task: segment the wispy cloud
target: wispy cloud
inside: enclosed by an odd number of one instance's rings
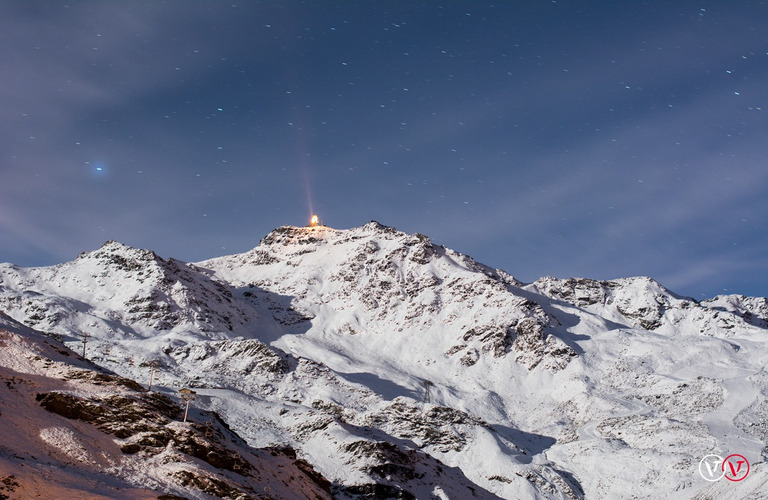
[[[343,228],[375,219],[420,233],[530,280],[544,274],[608,277],[645,273],[689,288],[747,278],[751,269],[760,274],[760,237],[768,217],[765,124],[765,56],[758,16],[746,8],[709,9],[704,17],[698,9],[624,11],[622,6],[576,13],[555,4],[529,9],[494,7],[494,16],[467,16],[452,6],[435,18],[429,5],[407,10],[412,19],[398,30],[386,30],[388,14],[369,8],[324,8],[286,3],[224,5],[205,2],[75,2],[67,5],[35,1],[0,4],[0,58],[5,66],[0,84],[0,233],[0,252],[28,263],[60,259],[113,237],[187,260],[212,256],[223,246],[245,249],[279,223],[304,223],[307,183],[325,220]]]

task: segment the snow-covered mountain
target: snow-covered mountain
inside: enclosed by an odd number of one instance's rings
[[[768,300],[731,295],[700,302],[676,295],[648,277],[607,281],[543,278],[529,285],[431,242],[425,235],[407,234],[373,222],[352,230],[284,226],[270,233],[250,252],[189,264],[111,242],[68,263],[42,268],[23,268],[0,263],[0,311],[82,353],[92,362],[146,385],[154,365],[155,390],[173,399],[182,386],[197,390],[194,412],[216,412],[252,449],[288,447],[330,483],[336,497],[391,498],[688,498],[722,494],[758,498],[768,487],[765,459],[768,439]],[[700,458],[712,453],[726,456],[736,452],[750,460],[750,473],[744,481],[708,483],[698,472]],[[152,459],[145,450],[132,455]]]

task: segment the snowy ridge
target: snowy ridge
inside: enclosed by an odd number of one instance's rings
[[[69,263],[31,270],[0,264],[0,308],[18,321],[62,339],[76,351],[87,333],[87,358],[125,376],[146,383],[151,365],[155,365],[158,390],[173,398],[183,385],[197,390],[196,410],[216,411],[251,447],[289,446],[333,484],[332,494],[341,497],[379,494],[407,498],[602,498],[632,494],[639,498],[689,498],[713,489],[697,472],[698,459],[710,453],[741,453],[755,465],[749,484],[764,484],[768,374],[768,302],[763,298],[724,296],[701,302],[676,295],[648,277],[606,281],[544,278],[528,285],[455,251],[433,244],[426,236],[401,232],[373,222],[350,230],[285,226],[270,232],[254,250],[190,265],[112,242]],[[733,484],[730,492],[746,491],[746,482]]]
[[[692,299],[676,295],[651,278],[644,277],[628,278],[606,281],[570,278],[564,279],[548,278],[539,279],[527,288],[557,300],[561,300],[588,310],[598,312],[603,316],[629,327],[635,327],[670,334],[691,331],[698,328],[699,333],[710,335],[727,336],[729,331],[737,327],[755,326],[765,329],[768,325],[768,299],[747,297],[735,295],[721,296],[698,303]]]
[[[28,323],[45,330],[54,330],[58,327],[72,336],[91,330],[109,332],[120,337],[138,337],[157,336],[158,332],[166,332],[182,325],[217,338],[241,326],[249,319],[244,311],[228,306],[231,301],[228,288],[207,278],[184,263],[172,259],[164,260],[151,251],[134,249],[110,240],[97,250],[81,254],[75,261],[51,267],[22,270],[6,265],[3,271],[3,286],[21,291],[21,296],[17,298],[17,307],[23,303]],[[82,323],[83,313],[91,319],[90,323]]]

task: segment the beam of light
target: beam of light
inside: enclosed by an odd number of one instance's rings
[[[318,217],[314,213],[310,183],[310,177],[307,163],[302,164],[304,179],[304,183],[306,194],[307,205],[309,213],[312,218]]]
[[[295,146],[295,150],[298,154],[298,162],[301,168],[304,183],[308,213],[310,220],[315,213],[313,203],[311,184],[310,163],[308,159],[310,155],[305,134],[305,127],[309,122],[305,115],[305,108],[298,100],[296,94],[290,92],[290,98],[291,106],[294,111],[292,119],[289,123],[293,132],[293,137]],[[288,70],[288,80],[293,83],[292,87],[296,88],[302,80],[299,69],[289,63],[287,70]]]

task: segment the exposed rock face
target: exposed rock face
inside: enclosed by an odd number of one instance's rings
[[[0,315],[0,342],[4,351],[0,359],[0,380],[4,383],[0,392],[0,422],[13,439],[4,439],[0,454],[0,470],[14,473],[4,477],[3,489],[12,495],[3,498],[27,498],[46,491],[61,498],[61,491],[92,493],[92,484],[101,484],[100,492],[116,498],[124,495],[146,497],[140,490],[149,488],[157,496],[172,498],[254,498],[267,494],[272,498],[331,498],[331,484],[288,448],[251,448],[214,412],[195,412],[187,423],[182,423],[180,405],[163,394],[147,391],[136,382],[101,370],[62,346],[57,346],[42,335]],[[39,467],[54,467],[62,470],[61,474],[42,484],[36,477]],[[116,486],[124,492],[113,491]]]
[[[531,370],[542,363],[551,371],[556,371],[564,368],[577,353],[563,342],[552,335],[545,334],[545,330],[541,323],[532,318],[526,318],[518,322],[515,329],[517,336],[512,346],[515,353],[516,361]]]

